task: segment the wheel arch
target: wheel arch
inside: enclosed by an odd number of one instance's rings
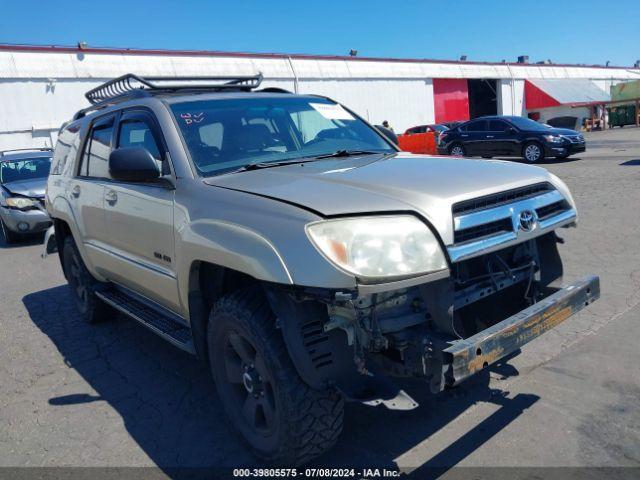
[[[238,289],[262,283],[258,279],[236,270],[203,260],[196,260],[191,263],[188,278],[188,298],[189,318],[195,350],[198,358],[204,361],[208,361],[207,332],[210,311],[219,298]]]

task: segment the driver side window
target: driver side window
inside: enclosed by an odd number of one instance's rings
[[[151,153],[157,164],[159,170],[164,174],[168,174],[168,169],[166,164],[163,160],[162,154],[151,127],[147,121],[141,118],[126,119],[120,121],[118,136],[117,148],[137,147],[144,148]]]

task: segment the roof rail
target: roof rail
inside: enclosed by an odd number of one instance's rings
[[[35,147],[31,148],[28,148],[12,149],[1,151],[0,152],[0,157],[1,157],[7,154],[15,152],[38,151],[52,151],[54,150],[50,147]]]
[[[85,97],[93,105],[125,95],[138,92],[158,91],[171,92],[182,90],[223,90],[227,89],[248,91],[259,87],[263,78],[262,73],[252,76],[208,76],[200,77],[196,76],[188,77],[141,77],[134,74],[127,74],[111,80],[85,93]]]

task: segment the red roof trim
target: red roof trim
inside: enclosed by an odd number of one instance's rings
[[[338,60],[407,63],[419,63],[440,64],[504,66],[517,67],[565,67],[588,68],[604,68],[615,69],[640,70],[640,68],[593,65],[555,64],[531,64],[492,62],[444,60],[407,58],[373,57],[358,57],[331,55],[268,53],[229,52],[220,51],[148,49],[100,47],[88,47],[83,49],[73,46],[22,45],[0,44],[0,51],[59,53],[125,54],[134,55],[183,56],[199,56],[232,57],[283,59],[322,60]]]

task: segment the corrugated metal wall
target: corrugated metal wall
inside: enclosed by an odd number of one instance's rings
[[[630,69],[527,65],[452,63],[291,57],[283,56],[218,56],[214,55],[115,53],[40,51],[26,51],[3,48],[0,52],[0,149],[50,145],[54,142],[59,125],[70,118],[75,111],[87,105],[83,92],[108,79],[130,72],[146,75],[245,75],[262,72],[265,77],[264,86],[276,86],[301,92],[327,95],[345,104],[374,124],[387,119],[398,132],[412,126],[435,121],[433,78],[488,78],[500,80],[499,113],[522,114],[523,78],[591,78],[605,83],[637,78],[639,71]]]

